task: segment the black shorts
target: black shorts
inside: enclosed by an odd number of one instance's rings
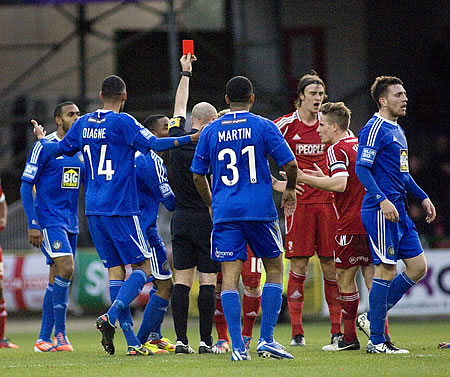
[[[196,267],[199,272],[206,273],[215,273],[220,270],[220,266],[218,262],[213,261],[210,257],[210,239],[212,227],[212,223],[208,211],[201,209],[179,208],[175,210],[171,223],[172,250],[174,266],[176,270],[184,270]]]

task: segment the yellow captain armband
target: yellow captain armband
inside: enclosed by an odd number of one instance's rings
[[[169,130],[173,127],[180,127],[180,118],[171,118],[169,122],[168,128]]]

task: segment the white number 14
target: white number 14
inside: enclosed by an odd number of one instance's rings
[[[112,179],[115,172],[112,168],[112,159],[105,160],[107,144],[101,145],[99,163],[98,162],[97,174],[98,176],[105,175],[105,179],[108,181]],[[91,170],[91,179],[94,180],[94,172],[90,147],[89,145],[84,145],[83,151],[87,154]]]

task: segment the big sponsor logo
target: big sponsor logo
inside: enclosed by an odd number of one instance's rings
[[[78,167],[63,167],[63,170],[61,186],[63,188],[75,189],[79,188],[80,180],[80,168]]]

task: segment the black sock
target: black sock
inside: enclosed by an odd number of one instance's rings
[[[201,341],[205,342],[207,346],[212,346],[212,335],[211,337],[213,322],[213,316],[214,316],[216,300],[215,287],[214,285],[201,285],[199,290],[198,303],[199,315],[200,335]]]
[[[181,341],[186,345],[188,344],[187,331],[187,326],[189,306],[189,293],[190,289],[188,286],[181,284],[175,284],[173,290],[171,299],[171,303],[173,315],[174,326],[177,338],[177,341]]]

